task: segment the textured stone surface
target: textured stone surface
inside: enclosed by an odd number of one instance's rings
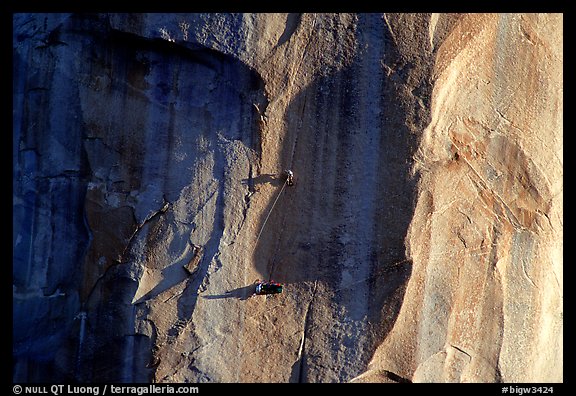
[[[562,17],[558,15],[476,15],[462,17],[438,50],[431,107],[432,118],[424,133],[416,158],[420,175],[418,201],[406,242],[414,265],[402,308],[394,329],[377,351],[364,378],[377,380],[380,370],[387,370],[414,381],[504,382],[537,382],[562,381],[562,175]]]
[[[506,15],[410,14],[14,14],[14,381],[300,382],[562,381],[562,133],[562,16],[547,14]],[[249,298],[255,280],[271,278],[286,285],[281,296]],[[297,185],[283,188],[282,169],[294,169]]]

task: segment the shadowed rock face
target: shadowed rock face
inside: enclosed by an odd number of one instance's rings
[[[14,194],[13,329],[14,381],[215,382],[427,382],[562,381],[562,15],[331,14],[15,14],[14,19]],[[257,278],[284,282],[284,293],[273,296],[252,296]],[[284,186],[283,169],[294,170],[296,185]]]

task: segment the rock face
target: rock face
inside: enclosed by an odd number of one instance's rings
[[[562,382],[563,87],[563,15],[336,14],[14,14],[14,72],[14,194],[13,331],[14,381],[215,382]],[[256,279],[272,279],[285,284],[282,295],[251,297]],[[282,170],[293,169],[296,185],[285,186]]]

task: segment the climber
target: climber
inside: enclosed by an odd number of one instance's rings
[[[286,176],[286,184],[289,186],[293,186],[294,184],[294,175],[292,171],[293,170],[288,169],[284,171],[284,175]]]
[[[260,295],[277,294],[282,293],[283,288],[282,284],[271,281],[267,282],[263,281],[258,281],[256,285],[255,291],[253,295]]]

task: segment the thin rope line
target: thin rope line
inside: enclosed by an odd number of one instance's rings
[[[283,185],[281,190],[273,204],[265,219],[263,224],[258,235],[256,239],[255,245],[255,249],[256,247],[260,237],[267,222],[269,217],[273,210],[286,185],[288,180],[286,180]]]

